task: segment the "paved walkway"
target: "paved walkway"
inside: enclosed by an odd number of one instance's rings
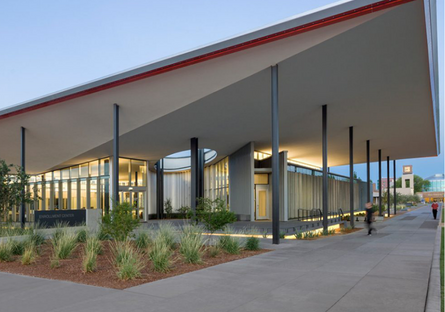
[[[192,312],[207,311],[300,311],[307,312],[328,311],[332,312],[343,311],[404,311],[424,311],[427,288],[437,224],[432,218],[429,206],[409,212],[377,225],[378,233],[369,237],[362,231],[343,236],[330,237],[314,241],[286,241],[278,246],[273,252],[217,266],[121,291],[66,282],[48,280],[0,273],[0,312],[27,311],[39,312],[98,311],[170,311]]]

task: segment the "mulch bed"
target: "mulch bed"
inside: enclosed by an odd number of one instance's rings
[[[183,262],[182,257],[176,250],[173,255],[173,264],[170,271],[166,273],[161,273],[153,271],[147,255],[143,256],[147,263],[142,271],[142,276],[133,280],[125,281],[118,279],[116,275],[116,269],[113,263],[113,257],[110,246],[108,241],[103,242],[103,254],[97,256],[97,268],[95,272],[89,273],[83,273],[82,266],[82,259],[84,248],[83,244],[79,244],[69,259],[64,260],[60,260],[60,267],[56,268],[50,268],[50,262],[52,251],[52,246],[49,240],[41,246],[40,255],[32,265],[22,265],[20,261],[21,256],[15,256],[14,262],[0,262],[0,271],[18,274],[57,280],[64,280],[84,284],[117,289],[123,289],[158,280],[194,271],[219,264],[228,262],[264,253],[271,250],[266,250],[252,251],[242,250],[239,255],[232,255],[221,251],[217,257],[212,258],[205,252],[203,256],[201,264],[187,264]]]

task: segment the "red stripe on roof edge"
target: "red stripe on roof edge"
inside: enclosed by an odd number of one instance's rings
[[[230,54],[289,37],[330,25],[361,16],[379,11],[406,3],[411,2],[416,0],[382,0],[382,1],[355,9],[302,25],[272,34],[218,50],[175,63],[158,68],[126,78],[108,83],[49,101],[2,115],[0,115],[0,120],[63,102],[101,91],[157,75],[206,61],[212,59]]]

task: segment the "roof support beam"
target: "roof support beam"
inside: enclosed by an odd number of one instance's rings
[[[350,171],[350,221],[350,226],[353,227],[354,225],[354,173],[353,152],[353,126],[349,127],[349,155],[350,165],[349,163]]]
[[[387,156],[387,195],[388,215],[388,219],[390,216],[390,158],[391,157]]]
[[[379,216],[382,216],[382,164],[381,149],[379,149],[378,152],[378,161],[379,179],[378,185],[379,189]]]
[[[367,203],[371,202],[371,191],[370,168],[370,140],[367,140],[366,144],[367,162]]]
[[[113,111],[113,159],[112,182],[112,207],[119,203],[119,105],[114,104]]]
[[[279,202],[280,190],[279,179],[280,175],[279,170],[279,126],[278,103],[278,65],[276,65],[271,67],[271,112],[272,134],[272,224],[273,244],[279,244],[280,242],[279,231],[280,233],[279,224]]]
[[[322,186],[322,191],[323,195],[322,197],[323,219],[323,229],[326,230],[328,229],[328,170],[327,172],[328,167],[327,140],[327,105],[323,105],[322,108],[322,165],[323,169]]]
[[[394,182],[393,187],[394,195],[394,215],[396,215],[397,196],[396,191],[396,181],[397,183],[396,174],[396,161],[394,158],[393,163],[393,170]]]
[[[191,204],[191,208],[194,215],[196,212],[197,201],[198,195],[198,172],[198,138],[191,138],[190,142],[191,150]]]
[[[21,169],[24,173],[25,171],[25,128],[21,126]],[[24,229],[26,220],[25,213],[25,208],[26,210],[25,203],[25,188],[23,188],[21,196],[21,225],[22,229]]]

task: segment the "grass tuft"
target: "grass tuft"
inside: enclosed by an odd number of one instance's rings
[[[135,242],[137,248],[142,249],[147,249],[152,243],[152,241],[147,231],[141,231],[137,236]]]
[[[54,257],[56,259],[67,259],[72,253],[77,246],[77,235],[75,234],[69,234],[65,232],[62,232],[62,234],[55,236],[58,238],[52,240],[53,245]]]
[[[202,253],[202,249],[204,242],[203,238],[202,229],[197,226],[186,225],[182,228],[183,232],[181,236],[180,243],[180,247],[179,251],[183,256],[186,263],[191,263],[195,264],[201,262]]]
[[[13,246],[14,244],[12,240],[8,239],[6,242],[0,243],[0,262],[9,262],[13,260],[12,255],[13,257]]]
[[[166,223],[162,223],[159,225],[158,234],[156,240],[162,240],[165,244],[168,247],[173,250],[176,246],[176,230],[172,223],[168,222],[164,222]]]
[[[32,244],[28,244],[25,248],[21,259],[21,263],[24,265],[29,265],[34,262],[37,256],[37,251],[36,246]]]
[[[97,253],[92,250],[90,250],[86,249],[86,251],[83,257],[82,266],[84,273],[96,271],[95,270],[97,266]]]
[[[165,241],[162,237],[158,237],[153,243],[152,248],[149,254],[149,257],[152,262],[154,270],[158,272],[165,272],[169,271],[170,267],[170,258],[172,254],[171,248],[167,245]]]

